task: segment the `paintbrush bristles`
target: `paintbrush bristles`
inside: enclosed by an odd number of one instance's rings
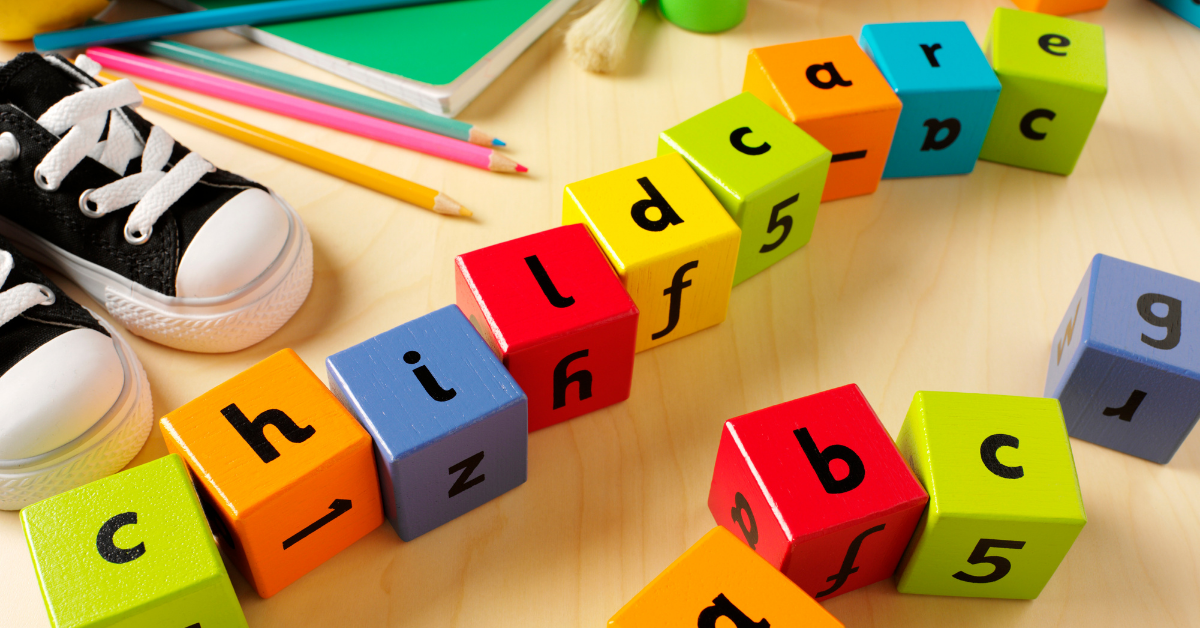
[[[611,72],[620,64],[641,5],[638,0],[602,0],[592,10],[574,23],[566,34],[566,44],[570,57],[575,64],[586,70],[594,72]]]

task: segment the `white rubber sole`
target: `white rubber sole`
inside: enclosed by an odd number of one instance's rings
[[[112,338],[124,370],[124,386],[114,405],[86,432],[71,442],[50,452],[28,459],[12,461],[0,461],[0,510],[17,510],[33,503],[112,474],[120,470],[140,451],[150,432],[153,422],[153,406],[151,393],[144,369],[124,338],[104,321],[100,320]]]
[[[30,258],[60,272],[82,288],[132,333],[167,346],[192,352],[219,353],[236,351],[258,343],[274,333],[295,314],[308,295],[312,282],[312,247],[310,235],[295,210],[280,197],[271,193],[288,215],[289,233],[281,253],[267,270],[248,285],[228,295],[208,298],[190,298],[168,297],[105,268],[71,254],[8,220],[0,218],[0,232]]]

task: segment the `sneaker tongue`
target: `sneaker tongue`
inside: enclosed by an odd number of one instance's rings
[[[16,106],[36,120],[48,109],[62,99],[79,91],[79,79],[54,65],[36,53],[23,53],[0,67],[0,99]]]

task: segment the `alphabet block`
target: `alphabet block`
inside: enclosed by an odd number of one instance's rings
[[[896,443],[930,494],[929,506],[901,563],[897,587],[902,593],[973,597],[1036,599],[1068,551],[1086,522],[1071,450],[1058,402],[1052,399],[919,391],[915,396]]]
[[[1200,27],[1200,4],[1193,0],[1151,0],[1160,6],[1176,15],[1194,26]]]
[[[567,185],[564,191],[563,225],[584,223],[609,260],[640,312],[635,347],[640,352],[724,321],[736,263],[741,230],[679,154],[670,154]]]
[[[743,91],[752,93],[809,134],[832,152],[832,160],[822,197],[826,201],[873,193],[881,178],[901,110],[902,104],[883,76],[851,36],[838,37],[758,48],[750,51],[744,79]]]
[[[409,541],[525,483],[527,470],[528,406],[525,394],[458,308],[452,304],[328,357],[326,364],[332,389],[374,438],[386,514],[401,539]]]
[[[1107,5],[1107,0],[1012,0],[1022,10],[1060,16],[1102,9]]]
[[[986,136],[1001,90],[1000,83],[965,22],[920,22],[864,25],[859,41],[865,52],[872,58],[904,104],[882,178],[954,175],[972,172]]]
[[[806,628],[839,628],[843,625],[817,603],[724,529],[718,526],[706,534],[645,587],[610,619],[608,628],[717,627],[756,628],[802,626]]]
[[[122,628],[160,628],[164,626],[200,626],[204,628],[246,628],[246,622],[185,467],[178,456],[170,455],[30,505],[21,511],[21,519],[52,627],[93,628],[118,625]]]
[[[1070,436],[1162,464],[1168,463],[1196,424],[1200,413],[1200,334],[1195,309],[1200,307],[1200,283],[1104,255],[1095,255],[1055,335],[1051,352],[1044,396],[1059,399]]]
[[[369,436],[292,350],[282,350],[164,417],[160,422],[168,450],[181,455],[197,479],[197,487],[222,547],[263,598],[270,597],[379,526],[384,519]]]
[[[727,529],[820,602],[892,576],[929,497],[904,462],[888,434],[856,385],[848,385],[727,420],[722,434],[709,497],[709,508],[718,524]]]
[[[1105,41],[1102,27],[1069,19],[999,7],[994,14],[985,46],[1003,89],[980,155],[981,159],[1063,175],[1071,174],[1084,147],[1107,93],[1107,79]]]
[[[832,154],[813,138],[767,106],[753,94],[742,93],[660,134],[657,154],[681,153],[743,231],[733,283],[737,285],[807,244],[811,237]]]
[[[584,226],[576,224],[552,229],[461,255],[455,258],[457,305],[499,358],[528,398],[530,432],[626,400],[630,394],[638,310]]]

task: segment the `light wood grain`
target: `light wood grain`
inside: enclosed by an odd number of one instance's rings
[[[810,245],[734,290],[726,323],[638,355],[630,401],[532,435],[528,484],[412,543],[402,543],[386,525],[268,601],[258,598],[239,574],[232,578],[254,628],[326,626],[600,626],[632,595],[714,525],[705,503],[722,421],[742,413],[851,382],[859,384],[889,430],[895,435],[916,389],[1041,395],[1052,336],[1092,255],[1098,251],[1200,280],[1200,31],[1144,0],[1113,0],[1106,10],[1080,16],[1107,28],[1110,94],[1076,172],[1067,178],[981,162],[971,176],[886,182],[871,196],[823,204]],[[219,165],[274,187],[298,208],[313,234],[316,274],[312,295],[293,321],[261,345],[227,356],[187,354],[131,338],[148,372],[160,416],[281,348],[292,347],[322,376],[325,356],[454,300],[453,255],[558,225],[563,185],[654,156],[656,133],[738,92],[749,47],[858,32],[864,22],[963,19],[981,39],[998,0],[753,0],[745,24],[720,37],[686,33],[646,11],[637,24],[629,61],[617,76],[588,76],[570,65],[561,47],[562,25],[535,44],[461,116],[511,142],[511,155],[532,169],[528,177],[496,175],[206,98],[194,97],[200,104],[439,189],[478,211],[473,221],[442,218],[153,113],[147,116]],[[1169,466],[1161,466],[1073,440],[1089,523],[1038,601],[1024,602],[899,595],[888,581],[831,600],[826,607],[849,626],[1200,626],[1200,435],[1193,435]],[[0,625],[38,628],[47,622],[16,514],[0,514]],[[218,46],[238,57],[350,87],[292,60],[218,33],[189,41]],[[157,430],[134,464],[167,453]]]

